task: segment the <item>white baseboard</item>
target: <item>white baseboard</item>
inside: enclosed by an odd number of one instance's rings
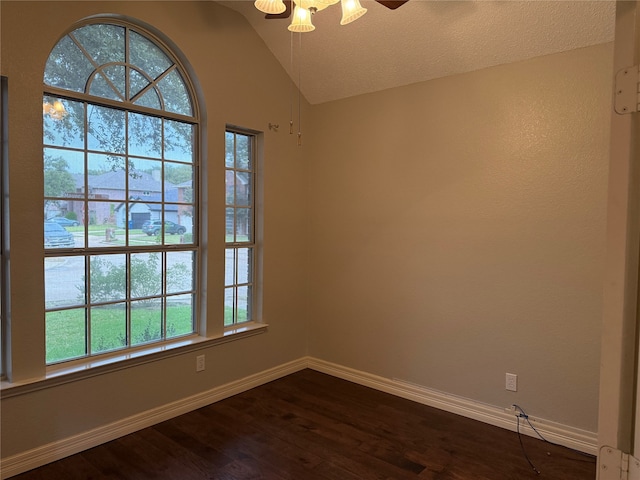
[[[198,394],[115,422],[71,437],[65,438],[19,454],[2,459],[0,467],[0,478],[5,479],[107,442],[216,402],[306,368],[308,363],[304,357],[299,359],[229,383]]]
[[[479,421],[513,431],[517,430],[517,420],[515,415],[507,413],[504,409],[399,380],[385,378],[314,358],[308,358],[308,367],[327,374],[400,397]],[[568,426],[529,415],[529,419],[542,436],[551,442],[593,455],[597,455],[597,433]],[[520,424],[520,432],[529,436],[538,437],[534,430],[521,419]]]
[[[298,371],[308,368],[436,408],[510,430],[516,431],[516,417],[506,413],[503,409],[394,379],[389,379],[310,357],[303,357],[296,360],[209,390],[201,393],[71,437],[2,459],[0,467],[0,479],[5,479],[129,434],[243,392]],[[593,455],[597,455],[597,434],[529,416],[537,430],[549,441]],[[536,436],[535,431],[521,422],[520,431],[528,436]]]

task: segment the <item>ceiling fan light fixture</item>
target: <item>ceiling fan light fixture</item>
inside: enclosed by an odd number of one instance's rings
[[[282,0],[256,0],[253,5],[260,11],[267,14],[280,14],[286,11],[286,6]]]
[[[294,9],[292,17],[292,21],[288,28],[290,32],[304,33],[312,31],[316,28],[312,23],[310,10],[301,7],[296,5]]]
[[[363,15],[367,12],[367,9],[361,6],[359,0],[341,0],[342,10],[342,18],[340,24],[343,25],[349,24]]]

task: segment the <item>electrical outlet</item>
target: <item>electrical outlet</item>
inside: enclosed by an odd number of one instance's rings
[[[505,411],[506,413],[514,416],[517,414],[516,407],[516,406],[512,404],[511,406],[505,407]]]
[[[506,390],[511,391],[517,391],[517,376],[516,374],[506,373],[506,377],[505,386]]]
[[[196,372],[199,372],[205,370],[205,355],[198,355],[196,358]]]

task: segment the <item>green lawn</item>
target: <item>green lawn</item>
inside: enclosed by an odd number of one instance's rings
[[[86,340],[87,332],[84,309],[76,309],[46,313],[46,362],[52,363],[86,356]],[[91,319],[91,354],[112,351],[126,347],[126,321],[124,306],[93,307]],[[131,327],[131,346],[161,340],[161,316],[158,308],[136,308],[132,310]],[[179,305],[167,307],[167,339],[192,333],[192,307]]]

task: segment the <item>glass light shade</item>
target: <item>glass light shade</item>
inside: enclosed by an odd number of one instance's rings
[[[286,6],[282,0],[256,0],[253,5],[259,10],[267,14],[279,14],[285,12]]]
[[[366,13],[367,9],[361,6],[359,0],[341,0],[342,10],[342,18],[340,24],[345,25],[352,22],[360,17]]]
[[[68,113],[65,108],[63,103],[59,100],[55,100],[53,104],[47,102],[43,102],[43,115],[47,115],[55,120],[60,120],[64,118]]]
[[[292,23],[289,25],[288,30],[294,32],[303,33],[313,31],[315,28],[311,21],[311,16],[310,11],[304,8],[300,7],[296,5],[294,9],[292,19]]]

